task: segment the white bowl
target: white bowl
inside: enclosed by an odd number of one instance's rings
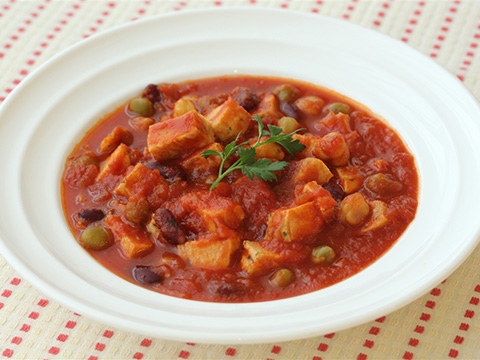
[[[434,62],[403,44],[371,30],[321,16],[280,10],[231,8],[187,12],[155,17],[125,25],[83,41],[52,59],[22,82],[0,107],[0,197],[2,204],[0,223],[0,251],[23,277],[53,299],[75,311],[111,326],[166,339],[212,343],[247,343],[291,340],[344,329],[381,316],[409,303],[445,279],[470,253],[478,241],[480,205],[480,108],[460,82]],[[198,302],[171,297],[150,291],[121,279],[103,267],[78,245],[69,230],[62,212],[60,182],[66,156],[99,117],[141,91],[149,83],[178,81],[226,74],[272,75],[308,81],[335,90],[363,104],[386,119],[401,135],[417,159],[421,183],[419,205],[416,219],[390,251],[359,274],[326,289],[289,299],[259,303],[230,304]]]

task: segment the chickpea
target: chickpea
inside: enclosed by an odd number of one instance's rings
[[[311,255],[312,261],[316,264],[328,264],[332,262],[335,258],[336,255],[334,251],[331,247],[325,245],[323,246],[319,246],[313,249],[312,252],[312,257]]]
[[[352,225],[358,225],[364,221],[369,216],[370,208],[368,204],[365,200],[362,194],[358,193],[353,194],[349,195],[343,199],[339,207],[339,211],[338,216],[340,221],[347,224]]]
[[[316,116],[320,115],[322,112],[325,102],[324,100],[316,96],[308,96],[298,99],[295,103],[298,109],[305,113],[309,115]]]
[[[182,98],[175,102],[173,111],[173,115],[174,117],[178,117],[183,115],[192,110],[195,110],[195,107],[192,101],[184,98]]]
[[[277,271],[270,277],[270,281],[273,286],[278,287],[285,287],[289,285],[294,280],[294,276],[293,272],[288,269],[283,268]]]
[[[301,127],[297,120],[291,117],[289,117],[285,116],[278,120],[278,126],[282,128],[284,134],[285,133],[291,133],[297,130]]]
[[[155,122],[155,120],[149,117],[138,116],[138,117],[133,118],[129,121],[131,126],[137,130],[141,130],[145,131],[149,129],[149,126],[153,125]]]

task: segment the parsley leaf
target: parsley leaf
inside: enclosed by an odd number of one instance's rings
[[[237,170],[241,170],[243,174],[253,180],[255,176],[259,179],[267,181],[275,181],[277,178],[273,171],[279,171],[284,169],[289,163],[285,161],[279,161],[273,162],[264,158],[256,159],[256,148],[264,144],[271,143],[277,143],[283,147],[292,157],[296,152],[300,152],[306,147],[297,139],[293,140],[292,135],[303,129],[297,130],[289,134],[282,133],[282,128],[268,124],[268,130],[266,130],[259,115],[256,115],[251,119],[256,121],[258,125],[258,140],[253,146],[248,142],[237,144],[241,134],[239,133],[234,141],[225,146],[224,152],[218,152],[211,150],[205,150],[200,154],[206,158],[213,156],[218,156],[222,159],[217,178],[210,188],[211,191],[228,173]],[[237,154],[238,158],[228,169],[224,169],[226,159],[234,154]]]

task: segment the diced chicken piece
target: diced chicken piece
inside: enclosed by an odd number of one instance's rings
[[[258,105],[253,115],[258,115],[262,118],[262,122],[266,124],[276,124],[280,118],[284,117],[284,114],[280,111],[278,98],[272,93],[267,93]]]
[[[222,161],[219,156],[210,156],[207,158],[200,154],[205,150],[212,150],[218,152],[223,152],[224,150],[223,146],[216,142],[212,144],[197,151],[191,155],[187,157],[180,162],[181,167],[193,178],[197,178],[202,175],[208,174],[217,173]]]
[[[119,175],[123,173],[131,164],[131,152],[129,147],[122,143],[115,149],[115,150],[106,160],[102,166],[96,180],[100,181],[109,175]]]
[[[122,127],[118,126],[113,129],[113,130],[110,134],[103,139],[100,145],[100,152],[107,152],[111,151],[117,147],[121,142],[127,145],[131,145],[133,141],[133,135],[129,131]]]
[[[294,207],[285,209],[279,209],[273,212],[270,216],[267,223],[267,228],[265,238],[268,239],[279,239],[287,242],[296,241],[301,241],[319,232],[324,224],[324,221],[319,210],[313,201]]]
[[[183,153],[199,149],[214,142],[214,134],[209,122],[204,117],[193,110],[181,116],[160,122],[150,126],[147,138],[148,150],[157,161],[163,161],[173,159],[180,156]]]
[[[124,179],[117,187],[114,191],[117,195],[128,197],[135,194],[142,194],[146,196],[152,192],[154,187],[159,184],[168,185],[167,181],[161,176],[158,170],[152,170],[148,168],[142,163],[138,163],[128,175]]]
[[[306,158],[299,161],[293,177],[293,182],[306,182],[315,181],[321,185],[327,183],[333,176],[329,169],[322,160],[315,158]]]
[[[142,131],[147,131],[151,125],[155,124],[155,120],[149,117],[139,116],[132,118],[129,122],[129,123],[134,129]]]
[[[232,261],[233,254],[240,248],[241,242],[240,238],[237,236],[230,237],[225,239],[220,238],[215,234],[202,234],[195,240],[177,246],[178,253],[182,258],[187,260],[194,266],[203,268],[218,269],[224,269],[229,267]]]
[[[249,276],[256,275],[260,275],[268,271],[277,266],[280,259],[281,259],[281,255],[272,252],[262,247],[258,242],[250,241],[243,241],[243,251],[241,260],[241,264],[242,268]]]
[[[272,160],[276,160],[280,161],[285,158],[285,154],[283,150],[282,146],[276,143],[267,143],[262,145],[261,145],[256,148],[256,159],[265,158]],[[252,145],[256,144],[258,137],[255,138],[251,139],[248,142]],[[267,137],[262,137],[261,141],[265,141]]]
[[[136,258],[144,256],[154,250],[154,246],[148,234],[138,228],[132,226],[122,221],[121,217],[117,215],[110,215],[105,218],[105,224],[108,226],[115,236],[120,245],[123,254],[128,258]]]
[[[340,204],[338,211],[338,217],[340,221],[346,224],[353,225],[358,225],[365,221],[368,216],[370,212],[370,208],[368,204],[365,200],[362,194],[357,192],[348,196],[344,198]]]
[[[191,100],[184,98],[178,99],[175,103],[173,111],[173,117],[178,117],[183,115],[192,110],[195,110],[195,106],[194,104]]]
[[[389,221],[386,215],[388,210],[388,208],[385,202],[378,200],[374,200],[369,203],[371,210],[371,216],[367,223],[364,226],[360,232],[365,233],[382,227],[386,225]]]
[[[243,107],[238,105],[230,96],[224,103],[207,114],[206,118],[210,123],[213,129],[215,136],[218,140],[228,142],[234,140],[239,133],[245,133],[249,126],[251,116]]]
[[[295,187],[295,204],[303,204],[314,200],[316,204],[322,215],[322,218],[326,221],[331,219],[334,215],[334,210],[337,204],[337,203],[330,193],[315,181],[312,181],[308,183],[300,186]]]
[[[239,204],[229,198],[219,196],[207,191],[186,194],[178,200],[182,205],[186,213],[195,212],[201,217],[208,232],[215,232],[220,230],[224,225],[231,229],[236,229],[241,225],[245,217],[245,213]]]
[[[344,136],[336,132],[332,132],[323,137],[302,135],[303,134],[294,134],[291,138],[301,141],[299,142],[307,147],[300,153],[296,156],[305,157],[316,157],[334,166],[343,166],[347,164],[350,156],[350,152],[345,140]]]
[[[360,173],[356,167],[347,166],[345,167],[341,167],[336,169],[339,181],[339,184],[343,189],[346,194],[350,194],[358,190],[362,187],[364,178]]]

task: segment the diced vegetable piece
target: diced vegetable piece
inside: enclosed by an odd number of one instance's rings
[[[328,106],[328,107],[331,112],[336,113],[341,113],[349,115],[351,111],[351,107],[346,104],[342,103],[333,103]]]
[[[222,159],[218,156],[210,156],[207,158],[200,154],[205,150],[212,150],[218,152],[223,152],[224,150],[223,146],[216,142],[197,151],[191,155],[183,159],[180,163],[181,167],[194,178],[197,178],[201,175],[208,174],[217,173],[220,167]]]
[[[306,182],[315,181],[321,185],[327,183],[333,176],[329,169],[322,160],[315,158],[306,158],[299,161],[293,179],[294,182]]]
[[[270,216],[268,220],[265,238],[282,240],[286,242],[297,241],[301,241],[308,237],[317,233],[324,226],[324,221],[318,208],[316,206],[314,201],[286,209],[282,208],[274,211]]]
[[[390,195],[401,190],[402,188],[402,184],[396,181],[391,179],[386,175],[382,173],[379,173],[374,175],[369,176],[365,181],[365,187],[376,194],[381,196],[385,196]]]
[[[320,115],[322,113],[325,102],[324,100],[316,96],[307,96],[299,99],[295,102],[296,105],[299,110],[309,115],[316,116]]]
[[[362,174],[359,172],[358,168],[351,166],[347,166],[343,167],[335,168],[338,176],[340,186],[341,186],[346,194],[350,194],[358,190],[362,187],[364,178]]]
[[[145,98],[135,98],[130,101],[129,107],[131,111],[139,115],[144,116],[152,116],[155,110],[152,103],[149,99]]]
[[[258,242],[250,241],[243,241],[243,251],[241,261],[242,269],[250,276],[255,275],[259,275],[263,274],[273,268],[277,266],[281,258],[279,254],[274,253],[262,247]]]
[[[183,115],[192,110],[195,110],[195,106],[193,102],[187,99],[183,98],[179,99],[175,103],[173,111],[173,117],[178,117]]]
[[[111,151],[117,147],[121,143],[127,144],[127,146],[132,144],[133,140],[133,135],[127,130],[120,126],[116,126],[112,131],[112,132],[103,139],[100,145],[100,152],[107,152]]]
[[[327,115],[317,122],[315,126],[320,129],[324,129],[330,132],[338,132],[342,134],[348,134],[352,132],[350,124],[350,116],[341,112],[335,113],[330,111]]]
[[[106,160],[102,166],[96,180],[100,181],[109,175],[120,175],[130,166],[131,162],[131,152],[129,147],[122,142]]]
[[[270,277],[270,281],[273,286],[282,288],[287,286],[293,282],[294,280],[294,275],[292,271],[286,268],[278,270]]]
[[[284,159],[285,155],[282,146],[277,143],[268,143],[261,145],[256,148],[256,159],[265,158],[272,160],[276,160],[280,161]],[[249,140],[249,142],[252,146],[256,143],[258,138],[254,138]],[[262,137],[261,141],[265,141],[268,137]]]
[[[245,133],[249,126],[251,116],[243,107],[239,105],[230,97],[224,103],[207,114],[206,118],[210,123],[213,129],[216,138],[221,141],[229,142],[235,139],[239,133]]]
[[[311,257],[312,261],[316,264],[328,264],[332,262],[335,258],[336,255],[333,249],[329,246],[323,245],[324,246],[319,246],[313,249]]]
[[[364,226],[361,231],[363,233],[377,229],[382,227],[386,225],[389,221],[386,215],[388,210],[387,204],[384,202],[379,200],[375,200],[369,203],[371,209],[371,216],[367,223]]]
[[[177,246],[178,252],[181,257],[187,260],[194,266],[203,268],[220,269],[228,268],[231,264],[233,254],[240,248],[241,242],[240,237],[233,237],[225,239],[219,238],[214,234],[202,234],[195,240]]]
[[[64,177],[65,182],[71,186],[83,188],[92,185],[99,173],[99,162],[94,152],[87,152],[73,159],[69,159],[67,162]]]
[[[278,120],[278,124],[277,125],[282,128],[284,134],[285,133],[291,133],[301,128],[301,126],[298,121],[295,118],[291,117],[285,116]]]
[[[150,206],[146,198],[142,196],[131,196],[125,208],[125,218],[129,221],[136,224],[142,224],[146,223],[149,219],[151,213]]]
[[[150,126],[147,138],[148,150],[157,161],[163,161],[173,159],[180,156],[182,153],[199,149],[214,142],[214,134],[209,122],[202,116],[193,110],[179,117],[160,122]]]
[[[300,155],[304,157],[316,157],[334,166],[343,166],[347,164],[350,157],[350,152],[343,135],[337,132],[332,132],[322,137],[302,135],[300,134],[294,134],[291,138],[298,140],[306,147]]]
[[[129,121],[130,125],[137,130],[147,131],[149,127],[155,123],[155,120],[149,117],[139,116],[133,118]]]
[[[110,229],[118,240],[123,254],[128,258],[135,258],[144,256],[151,252],[154,248],[154,244],[150,241],[150,236],[138,227],[134,227],[124,222],[119,215],[110,215],[105,218],[105,223]]]
[[[365,200],[362,194],[358,193],[354,193],[345,197],[340,204],[338,211],[338,216],[340,221],[346,224],[353,225],[358,225],[365,221],[368,216],[370,212],[370,208],[368,204]]]
[[[273,91],[273,93],[277,96],[280,101],[285,102],[293,102],[297,97],[299,93],[298,89],[292,85],[288,84],[284,84],[277,86]]]
[[[80,239],[83,245],[89,249],[98,250],[104,249],[112,244],[112,237],[108,230],[102,227],[94,226],[96,227],[90,227],[84,230],[81,235]]]
[[[142,163],[138,163],[133,169],[114,190],[115,194],[127,197],[137,194],[141,194],[146,196],[153,191],[153,188],[159,184],[167,185],[168,184],[164,178],[160,175],[158,171],[149,169]]]

